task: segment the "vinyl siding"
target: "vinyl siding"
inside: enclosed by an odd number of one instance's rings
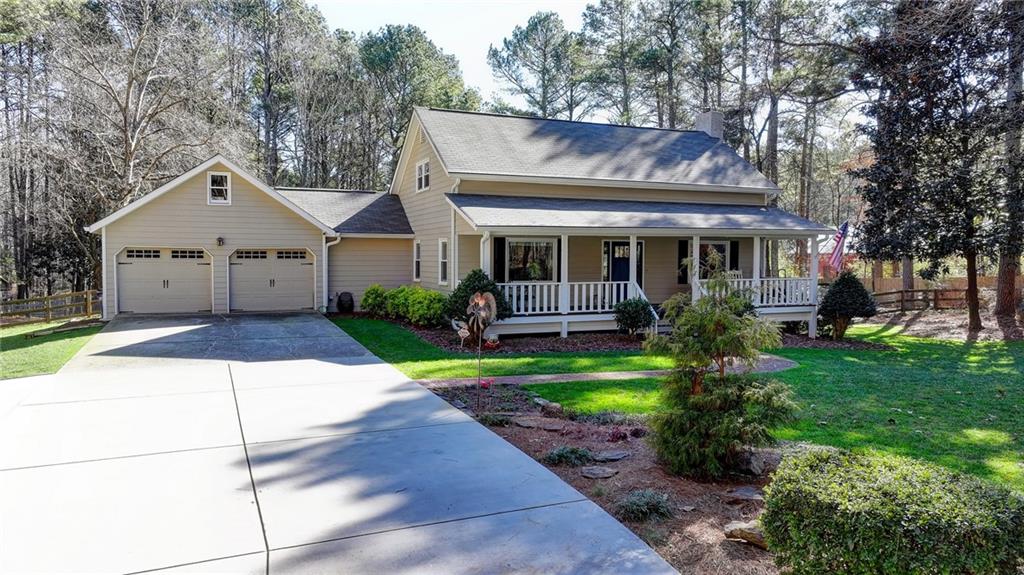
[[[421,241],[422,250],[421,285],[425,288],[448,292],[452,287],[451,277],[448,286],[438,285],[438,238],[451,238],[452,208],[444,198],[444,194],[450,192],[454,181],[446,175],[440,162],[426,138],[420,138],[419,121],[412,121],[406,141],[406,146],[412,146],[406,165],[402,166],[402,172],[396,176],[395,189],[401,199],[409,221],[417,239]],[[416,165],[425,159],[430,161],[430,188],[420,192],[415,192],[415,181]],[[453,246],[449,243],[449,266],[451,266]]]
[[[373,284],[379,284],[388,289],[412,283],[413,239],[342,238],[341,242],[328,248],[329,267],[328,272],[329,296],[333,297],[340,292],[352,292],[357,308],[367,287]]]
[[[204,248],[212,255],[213,313],[228,313],[228,255],[239,248],[307,248],[315,257],[315,306],[322,305],[321,257],[323,236],[319,229],[235,173],[231,178],[231,205],[207,205],[206,173],[201,173],[138,209],[106,226],[106,254],[107,268],[104,273],[104,303],[106,310],[115,310],[117,254],[126,247]],[[211,167],[209,171],[228,172],[226,167],[218,164]],[[224,246],[217,246],[217,237],[224,237]]]
[[[459,257],[458,270],[459,280],[463,279],[471,271],[481,267],[480,258],[480,245],[481,235],[460,235],[458,253]]]
[[[708,192],[593,186],[579,186],[548,184],[475,181],[463,180],[460,185],[459,193],[477,194],[598,199],[656,201],[750,205],[765,205],[765,194],[759,193]]]

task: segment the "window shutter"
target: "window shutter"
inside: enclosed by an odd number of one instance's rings
[[[492,269],[493,269],[492,278],[496,283],[504,283],[506,280],[505,275],[506,259],[506,251],[505,246],[506,239],[503,237],[494,237],[491,243],[493,244]]]
[[[679,240],[678,243],[677,259],[676,263],[678,270],[677,284],[683,285],[689,283],[689,274],[687,266],[683,265],[682,261],[690,256],[690,240]]]
[[[730,240],[729,245],[729,257],[730,261],[729,270],[739,270],[739,240]]]

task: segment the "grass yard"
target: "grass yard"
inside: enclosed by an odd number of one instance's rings
[[[32,338],[25,338],[23,334],[57,326],[64,322],[52,323],[40,323],[0,328],[0,379],[4,379],[54,373],[58,370],[94,335],[103,328],[100,326],[83,328]]]
[[[771,375],[791,385],[801,408],[796,422],[777,431],[781,439],[805,441],[859,450],[874,450],[918,458],[994,480],[1024,491],[1024,342],[968,342],[900,336],[895,329],[868,325],[851,328],[851,336],[892,345],[895,351],[859,351],[820,349],[781,349],[773,352],[798,362],[801,366]],[[528,386],[546,398],[582,412],[613,411],[644,413],[657,408],[658,381],[654,379],[546,384]]]
[[[477,357],[469,353],[455,353],[440,349],[400,326],[387,321],[362,318],[335,318],[334,323],[383,360],[394,365],[412,379],[441,379],[475,377],[477,373]],[[617,351],[586,353],[544,353],[524,355],[510,354],[484,355],[483,370],[485,376],[575,373],[667,369],[671,367],[669,358],[644,356],[641,352]]]

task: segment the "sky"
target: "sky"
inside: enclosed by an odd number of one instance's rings
[[[487,50],[491,44],[499,45],[504,38],[510,36],[516,25],[525,25],[530,16],[539,11],[555,11],[560,15],[568,30],[580,30],[582,23],[582,14],[588,0],[316,0],[314,4],[320,9],[331,29],[341,28],[358,34],[376,30],[388,24],[413,24],[424,30],[429,38],[446,53],[454,55],[459,61],[466,85],[478,88],[485,101],[497,94],[512,104],[522,105],[521,99],[513,97],[502,91],[502,85],[495,81],[486,60]]]

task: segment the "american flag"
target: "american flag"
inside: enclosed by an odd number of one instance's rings
[[[835,243],[835,246],[831,255],[828,263],[835,271],[840,271],[842,266],[843,257],[846,238],[848,234],[848,222],[844,222],[839,228],[833,239]]]

